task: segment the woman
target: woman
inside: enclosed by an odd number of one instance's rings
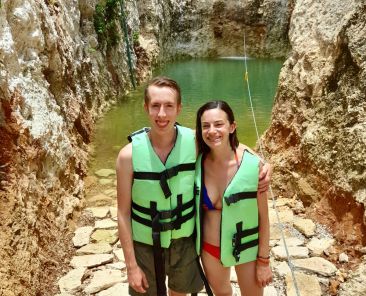
[[[196,137],[200,155],[197,161],[196,170],[196,183],[197,205],[199,209],[197,216],[197,251],[201,256],[204,269],[208,280],[214,294],[218,296],[232,296],[232,291],[230,281],[230,266],[234,266],[237,276],[241,294],[246,296],[263,295],[263,288],[272,281],[272,275],[269,263],[269,225],[267,197],[266,193],[257,193],[260,159],[244,145],[239,143],[236,134],[236,124],[232,110],[225,101],[209,101],[198,110],[196,125]]]

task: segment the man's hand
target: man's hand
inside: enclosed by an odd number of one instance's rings
[[[132,268],[128,268],[127,273],[128,281],[130,286],[137,292],[142,293],[146,293],[146,289],[150,287],[149,286],[146,277],[144,273],[140,268],[141,267],[137,266]]]
[[[266,163],[262,164],[261,162],[259,176],[258,191],[259,193],[263,193],[267,191],[268,191],[270,182],[272,169],[269,163]]]

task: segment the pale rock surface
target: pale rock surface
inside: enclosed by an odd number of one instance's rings
[[[322,294],[321,288],[319,284],[319,282],[316,276],[311,275],[307,275],[299,272],[295,272],[295,276],[297,285],[301,296],[321,296]],[[289,296],[297,296],[296,290],[295,287],[291,273],[290,273],[286,275],[286,283],[287,291],[286,295]]]
[[[95,222],[95,229],[102,229],[117,228],[117,223],[114,221],[108,218],[107,219],[99,220]]]
[[[96,176],[101,177],[105,178],[116,174],[116,171],[111,169],[101,169],[97,171],[96,170],[95,175],[98,175]]]
[[[309,255],[309,250],[305,247],[288,247],[289,256],[292,258],[307,258]],[[273,248],[272,248],[271,252],[275,258],[275,259],[280,260],[282,260],[287,259],[287,255],[286,252],[285,247],[281,246],[277,246]]]
[[[96,294],[98,296],[126,296],[129,294],[128,291],[128,283],[119,283],[107,289]]]
[[[292,260],[293,265],[298,269],[301,270],[308,272],[316,273],[320,275],[329,277],[335,274],[337,270],[336,266],[332,263],[325,259],[321,257],[312,257],[310,258],[304,259],[300,259]]]
[[[93,267],[112,262],[113,260],[113,255],[111,254],[96,254],[94,255],[85,255],[77,256],[73,257],[70,263],[71,266],[75,268],[83,267],[87,267],[89,268]]]
[[[296,229],[307,237],[311,237],[314,236],[316,228],[316,226],[314,222],[310,219],[306,219],[299,218],[295,219],[293,224]]]
[[[95,218],[105,218],[107,216],[109,209],[108,207],[90,207],[85,209],[86,211],[91,212],[92,216]]]
[[[80,291],[81,289],[82,279],[84,275],[86,268],[81,268],[73,269],[69,271],[66,275],[61,278],[58,283],[61,293],[75,293]]]
[[[90,236],[94,230],[93,227],[89,226],[84,226],[86,227],[81,227],[77,229],[74,233],[75,233],[75,235],[72,240],[75,247],[80,247],[86,245],[90,242]]]
[[[306,246],[308,247],[311,252],[312,255],[316,256],[320,256],[324,251],[325,250],[332,246],[335,242],[335,240],[333,239],[326,238],[318,239],[317,237],[313,237]]]
[[[110,244],[114,244],[118,239],[117,230],[113,230],[97,229],[92,235],[91,237],[92,241],[97,242],[105,242]]]
[[[118,270],[104,269],[106,270],[101,270],[94,272],[91,280],[84,290],[87,294],[90,294],[99,292],[99,291],[107,289],[113,286],[118,283],[122,283],[125,279],[126,278],[122,275],[120,271]]]
[[[112,248],[110,244],[104,242],[100,242],[100,243],[89,244],[84,246],[77,250],[76,249],[76,254],[78,255],[97,254],[110,253],[112,252]]]

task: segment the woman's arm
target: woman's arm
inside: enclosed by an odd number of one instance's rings
[[[256,274],[257,278],[257,282],[260,287],[264,287],[269,284],[272,280],[272,274],[269,263],[269,252],[270,226],[269,222],[268,201],[268,197],[267,199],[268,192],[258,192],[257,199],[258,203],[259,221],[259,242]]]

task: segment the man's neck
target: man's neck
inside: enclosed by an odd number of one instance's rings
[[[149,134],[150,140],[152,145],[154,149],[162,150],[166,149],[170,151],[175,142],[176,136],[176,129],[174,128],[164,133],[161,134],[156,132],[152,129]]]

